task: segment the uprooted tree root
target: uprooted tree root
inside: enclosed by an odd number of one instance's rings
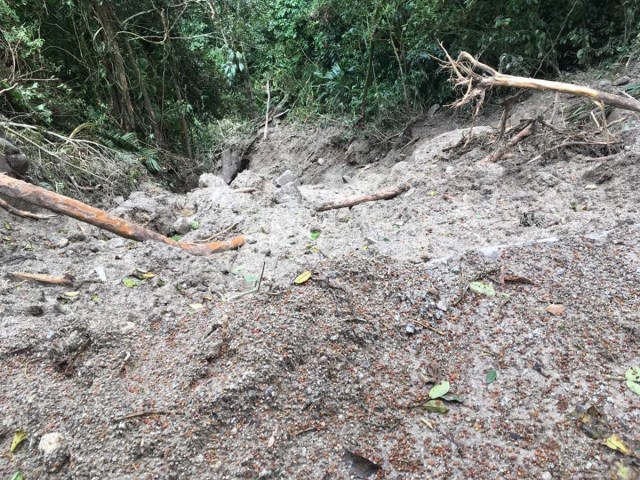
[[[475,119],[483,105],[487,90],[498,87],[543,90],[582,96],[591,99],[603,114],[600,121],[592,115],[597,129],[583,127],[579,130],[569,129],[559,129],[541,117],[521,121],[519,125],[506,129],[506,109],[494,144],[498,144],[491,153],[485,156],[479,163],[497,162],[528,137],[536,137],[536,143],[544,147],[526,163],[533,163],[552,155],[558,158],[564,151],[576,154],[581,154],[595,160],[605,160],[611,158],[620,151],[621,142],[610,134],[606,121],[605,108],[609,106],[640,113],[640,102],[634,98],[616,95],[579,85],[501,74],[491,67],[479,61],[467,52],[461,52],[455,61],[441,45],[447,59],[442,66],[451,72],[451,81],[456,88],[464,92],[461,98],[451,105],[456,108],[474,103],[473,114]],[[473,136],[469,134],[465,147]],[[461,147],[457,144],[455,150]]]

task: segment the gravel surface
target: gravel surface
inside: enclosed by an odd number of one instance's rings
[[[181,196],[151,188],[115,202],[113,212],[188,240],[245,232],[249,244],[238,251],[203,259],[163,245],[129,242],[62,217],[36,223],[0,213],[0,479],[19,471],[30,478],[221,478],[344,479],[501,478],[562,479],[638,478],[640,399],[624,383],[625,370],[640,363],[638,319],[640,280],[639,176],[637,126],[631,121],[621,124],[626,149],[606,163],[578,154],[528,163],[537,141],[497,164],[477,165],[491,148],[484,140],[463,151],[456,147],[463,134],[447,116],[420,125],[413,151],[381,153],[370,145],[345,142],[337,130],[302,132],[289,127],[273,129],[269,141],[255,145],[248,168],[229,186],[212,176],[204,176],[200,188]],[[405,183],[411,188],[397,199],[320,213],[313,208],[324,201]],[[73,276],[73,286],[48,286],[14,280],[12,270]],[[451,384],[446,414],[428,411],[429,389],[444,380]],[[628,456],[603,445],[613,433],[632,451]],[[9,454],[16,432],[24,432],[26,439]],[[293,280],[307,269],[312,277],[298,286]],[[260,291],[251,292],[264,269]],[[475,131],[486,139],[491,130],[479,128]]]

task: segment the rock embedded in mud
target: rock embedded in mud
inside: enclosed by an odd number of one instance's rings
[[[226,187],[227,184],[224,179],[214,174],[210,173],[203,173],[199,178],[198,184],[200,188],[222,187]]]
[[[230,184],[240,172],[242,169],[242,160],[241,156],[229,149],[227,149],[222,153],[222,157],[221,161],[222,165],[222,177],[226,184]]]
[[[302,196],[297,186],[293,183],[289,183],[280,188],[276,189],[274,193],[274,200],[277,204],[281,204],[291,202],[302,202]]]
[[[290,184],[297,185],[301,184],[298,178],[294,173],[288,170],[282,174],[275,179],[274,178],[274,182],[276,186],[282,188]]]
[[[38,448],[40,450],[46,455],[50,455],[57,450],[62,446],[64,442],[64,438],[62,434],[58,432],[53,432],[44,435],[41,437]]]

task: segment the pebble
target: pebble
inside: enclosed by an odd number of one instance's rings
[[[321,166],[326,164],[326,159],[324,158],[319,158],[317,161],[318,165],[320,165]]]
[[[62,434],[58,432],[53,432],[43,435],[41,438],[38,447],[39,450],[43,451],[45,455],[49,455],[58,449],[62,446],[64,442],[64,438]]]
[[[416,333],[416,327],[414,324],[410,323],[407,323],[405,327],[405,332],[410,335],[412,335]]]

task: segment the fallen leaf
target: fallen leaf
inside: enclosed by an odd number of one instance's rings
[[[493,383],[497,380],[498,376],[497,372],[496,370],[492,368],[487,372],[485,380],[487,384],[491,384]]]
[[[471,282],[469,285],[469,289],[475,293],[491,297],[494,297],[496,294],[495,290],[492,284],[489,282],[476,281],[478,282]]]
[[[23,477],[22,472],[18,471],[16,472],[15,472],[11,478],[11,480],[23,480]]]
[[[517,275],[505,275],[503,279],[504,279],[504,282],[514,283],[529,284],[533,284],[533,281],[525,277],[524,277]]]
[[[633,382],[640,383],[640,368],[639,366],[635,366],[628,369],[625,374],[625,379]]]
[[[448,393],[448,394],[442,396],[441,399],[447,402],[465,403],[464,402],[464,397],[462,397],[458,395]]]
[[[10,449],[10,453],[13,453],[27,437],[27,433],[23,430],[19,428],[14,434]]]
[[[441,400],[428,400],[424,405],[425,409],[430,412],[442,414],[447,414],[449,410],[445,403]]]
[[[194,310],[200,310],[205,307],[203,306],[205,305],[198,303],[193,303],[195,304],[190,304],[189,307]]]
[[[555,316],[561,316],[565,314],[566,308],[563,304],[550,304],[546,309],[547,312]]]
[[[138,280],[137,280],[133,278],[127,277],[122,280],[122,281],[125,287],[129,288],[133,288],[139,285],[140,284]]]
[[[311,278],[312,274],[310,271],[305,271],[299,275],[294,281],[295,284],[302,284],[306,282]]]
[[[615,467],[616,465],[616,473],[619,479],[622,480],[631,480],[636,477],[633,476],[633,472],[629,466],[621,462],[616,462]]]
[[[593,184],[589,184],[585,186],[585,190],[596,190],[598,188],[597,185]]]
[[[72,291],[68,292],[64,292],[64,296],[70,298],[74,298],[81,294],[80,293],[79,291]]]
[[[593,439],[600,439],[605,437],[609,432],[609,427],[601,411],[595,406],[591,406],[585,411],[580,413],[578,418],[580,423],[581,430],[588,436]]]
[[[443,381],[430,389],[429,394],[430,399],[436,399],[441,397],[445,395],[449,392],[450,388],[450,381]]]
[[[318,239],[321,233],[319,230],[311,230],[310,234],[310,238],[315,241],[316,240]]]
[[[630,455],[631,452],[629,448],[617,434],[612,434],[606,439],[604,443],[607,447],[611,449],[619,452],[625,455]]]
[[[640,396],[640,383],[635,382],[630,380],[627,380],[626,384],[629,389],[636,394]]]

